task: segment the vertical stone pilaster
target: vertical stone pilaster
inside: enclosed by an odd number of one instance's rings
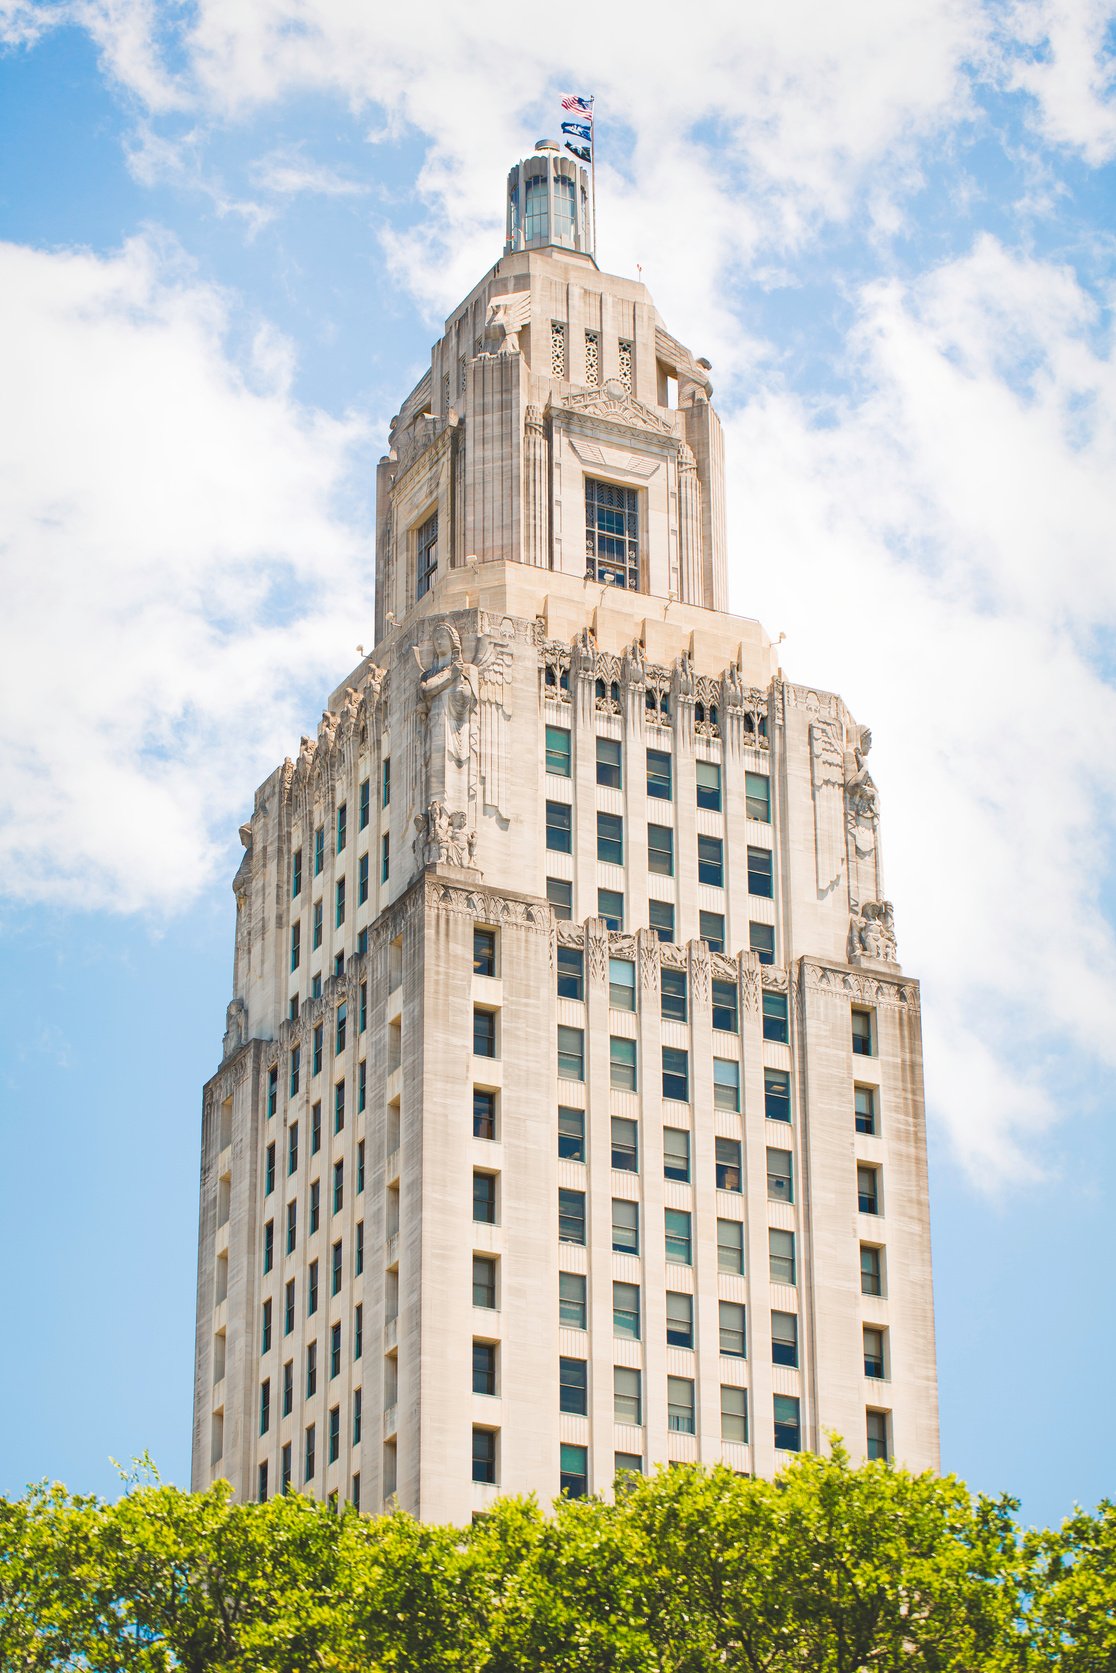
[[[526,410],[524,438],[524,520],[523,539],[524,561],[536,567],[549,568],[550,562],[549,448],[542,411],[537,405],[529,405]]]
[[[702,502],[701,485],[693,452],[685,443],[680,443],[678,459],[678,543],[680,596],[684,602],[700,604],[704,602],[702,592]]]

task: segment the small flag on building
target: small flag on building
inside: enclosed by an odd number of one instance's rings
[[[593,139],[593,109],[594,99],[571,94],[563,97],[561,103],[563,118],[561,125],[565,148],[583,163],[591,163],[593,159],[592,149]]]

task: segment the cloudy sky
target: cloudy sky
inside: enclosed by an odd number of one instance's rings
[[[509,13],[433,0],[418,11],[355,0],[0,0],[0,634],[0,828],[4,1000],[2,1215],[9,1373],[0,1390],[0,1491],[49,1474],[85,1490],[111,1490],[113,1458],[149,1447],[170,1479],[188,1479],[199,1088],[217,1062],[231,972],[236,831],[256,785],[296,743],[371,633],[370,477],[394,413],[450,309],[500,253],[505,168],[555,127],[562,91],[597,96],[601,265],[645,278],[671,331],[709,358],[728,439],[732,606],[782,633],[786,674],[839,690],[872,732],[903,965],[924,981],[945,1466],[1048,1521],[1116,1489],[1112,1425],[1116,1016],[1116,555],[1116,365],[1113,340],[1116,0],[707,0],[683,10],[656,0]]]

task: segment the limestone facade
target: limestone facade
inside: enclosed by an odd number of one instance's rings
[[[377,1510],[396,1503],[424,1518],[465,1522],[500,1492],[610,1491],[616,1469],[693,1458],[769,1475],[794,1448],[818,1448],[837,1430],[856,1457],[885,1451],[916,1467],[936,1467],[938,1440],[918,985],[897,964],[894,914],[885,892],[869,735],[835,695],[786,681],[761,626],[727,614],[721,439],[706,365],[667,334],[643,286],[602,274],[585,248],[510,247],[448,321],[426,376],[401,407],[378,478],[377,645],[330,697],[317,732],[258,789],[237,876],[234,978],[221,1066],[204,1089],[193,1483],[226,1476],[246,1499],[292,1487]]]

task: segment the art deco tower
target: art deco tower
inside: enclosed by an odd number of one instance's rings
[[[609,1490],[616,1468],[695,1459],[771,1474],[786,1454],[841,1432],[852,1452],[936,1466],[938,1445],[918,986],[900,972],[881,870],[878,795],[866,764],[870,738],[835,695],[785,680],[759,623],[728,615],[722,440],[707,365],[667,332],[642,284],[599,272],[590,246],[584,172],[546,145],[510,173],[505,253],[449,318],[426,375],[403,403],[377,476],[377,646],[331,695],[317,732],[258,789],[236,881],[236,952],[223,1062],[204,1090],[193,1472],[196,1487],[224,1475],[246,1499],[293,1487],[463,1524],[499,1492]]]

